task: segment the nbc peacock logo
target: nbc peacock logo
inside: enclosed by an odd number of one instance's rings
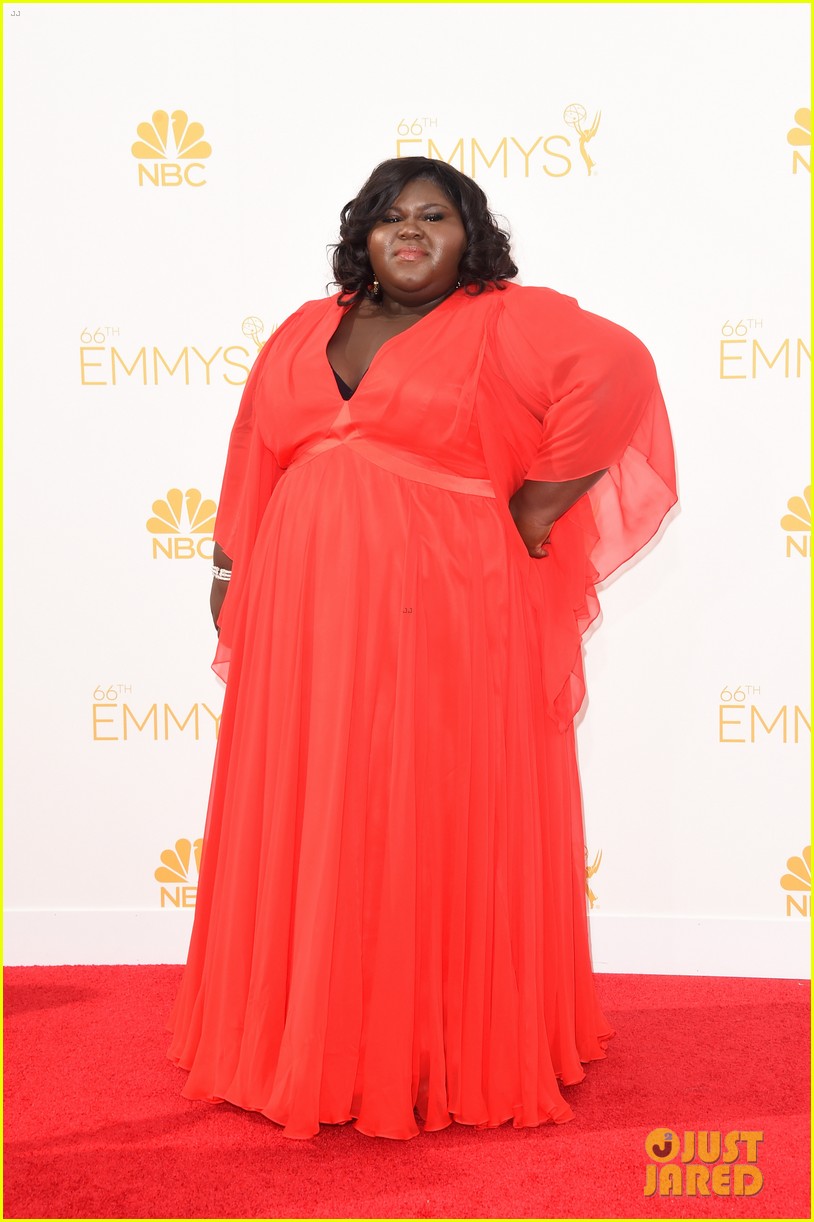
[[[176,841],[174,847],[163,850],[160,855],[161,865],[154,872],[155,880],[161,884],[160,893],[160,908],[195,908],[197,883],[200,866],[202,846],[202,837],[193,841],[183,838]]]
[[[811,486],[806,486],[802,496],[793,496],[788,500],[787,505],[789,512],[780,519],[780,525],[786,533],[786,557],[797,556],[810,557],[811,521]]]
[[[140,187],[149,184],[155,187],[203,186],[207,182],[201,175],[206,166],[202,163],[212,155],[211,145],[203,139],[204,129],[200,122],[191,122],[185,111],[178,109],[169,114],[163,110],[154,111],[150,120],[139,123],[136,129],[139,139],[132,144],[131,153],[138,162],[138,183]]]
[[[803,148],[810,149],[811,141],[811,113],[809,107],[802,107],[796,111],[794,116],[795,124],[787,133],[787,142],[793,148],[792,165],[792,172],[796,174],[799,165],[810,174],[810,153],[808,160],[799,150]]]
[[[780,886],[786,893],[786,915],[790,916],[794,913],[803,916],[810,916],[811,874],[811,845],[804,847],[801,856],[791,856],[786,862],[788,873],[781,875]]]
[[[212,534],[214,528],[217,505],[215,501],[204,498],[198,489],[192,487],[184,492],[178,488],[170,488],[164,498],[156,500],[152,505],[153,516],[146,521],[146,528],[152,537],[152,559],[190,560],[199,557],[211,561],[213,553]]]

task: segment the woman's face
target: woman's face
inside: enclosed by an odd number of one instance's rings
[[[435,183],[421,178],[409,181],[393,204],[373,226],[368,234],[367,245],[372,267],[385,296],[403,305],[423,305],[441,296],[455,286],[458,276],[458,266],[467,246],[466,231],[458,209]]]

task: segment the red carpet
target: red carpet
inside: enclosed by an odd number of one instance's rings
[[[183,1100],[179,1093],[186,1074],[166,1060],[166,1018],[179,980],[181,968],[116,966],[5,969],[5,1218],[384,1218],[809,1217],[809,987],[808,982],[680,977],[598,976],[600,1002],[616,1033],[606,1060],[589,1064],[585,1081],[562,1089],[577,1118],[565,1125],[477,1131],[458,1125],[405,1142],[366,1138],[349,1126],[327,1127],[308,1142],[283,1138],[274,1123],[234,1107]],[[755,1161],[764,1184],[755,1195],[644,1196],[647,1133],[668,1125],[682,1138],[688,1130],[763,1132]]]

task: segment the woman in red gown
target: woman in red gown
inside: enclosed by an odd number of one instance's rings
[[[215,670],[228,677],[205,832],[194,925],[186,968],[169,1023],[171,1059],[189,1072],[182,1094],[262,1112],[292,1137],[311,1137],[322,1123],[353,1122],[365,1134],[403,1139],[451,1124],[533,1126],[574,1116],[557,1087],[584,1079],[583,1063],[603,1057],[612,1031],[598,1004],[590,961],[582,816],[572,722],[584,695],[580,636],[599,610],[594,585],[650,540],[676,497],[670,430],[651,357],[635,336],[552,290],[511,285],[516,269],[479,186],[442,162],[413,158],[384,162],[344,211],[334,265],[342,295],[306,303],[274,333],[254,362],[232,432],[215,534],[219,569],[234,568],[222,610]]]

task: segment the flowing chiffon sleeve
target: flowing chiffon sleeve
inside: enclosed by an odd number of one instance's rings
[[[236,419],[231,431],[213,537],[232,561],[232,578],[218,619],[219,637],[212,669],[225,681],[227,677],[231,652],[232,628],[245,586],[250,559],[264,513],[276,485],[283,472],[273,452],[265,443],[259,426],[257,408],[265,368],[280,334],[301,311],[284,322],[266,342],[256,357],[243,390]]]
[[[572,721],[584,698],[581,638],[600,610],[595,586],[631,558],[656,534],[664,517],[677,500],[674,451],[668,418],[652,357],[642,342],[622,327],[580,308],[575,300],[548,289],[525,288],[508,297],[500,321],[501,359],[505,377],[543,425],[538,448],[524,479],[562,482],[606,470],[600,480],[553,526],[548,559],[533,561],[544,659],[544,681],[551,713],[563,729]]]

